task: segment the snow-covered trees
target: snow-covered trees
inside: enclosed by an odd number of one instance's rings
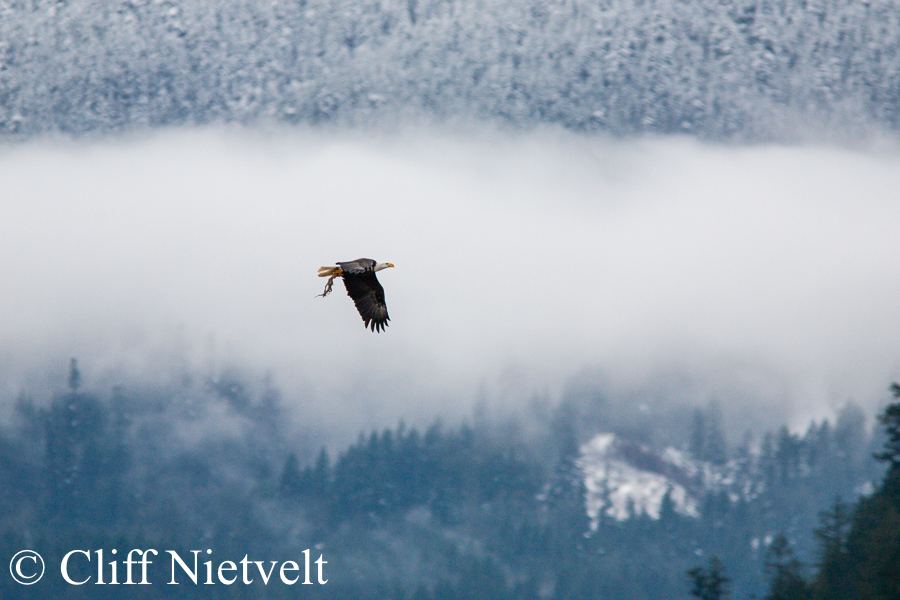
[[[3,0],[0,4],[0,132],[21,136],[51,131],[79,133],[151,126],[236,121],[365,124],[420,118],[489,119],[520,128],[548,122],[586,131],[684,133],[714,138],[757,139],[789,137],[815,123],[842,134],[873,125],[896,129],[900,124],[900,9],[896,0],[574,0],[485,2],[481,0],[274,0],[185,1],[155,0]]]

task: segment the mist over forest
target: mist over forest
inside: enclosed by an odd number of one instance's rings
[[[723,598],[722,575],[733,597],[804,600],[878,596],[877,581],[889,582],[900,503],[900,374],[900,236],[900,152],[900,7],[894,0],[553,1],[402,0],[358,1],[0,0],[0,562],[29,547],[42,553],[50,569],[32,588],[0,576],[1,597],[280,598],[298,593],[278,577],[264,583],[266,561],[301,561],[304,549],[327,559],[328,584],[296,585],[309,598],[449,599]],[[382,334],[367,332],[341,283],[324,299],[316,268],[364,256],[396,265],[379,273],[392,321]],[[132,548],[158,548],[149,586],[74,585],[61,575],[60,560],[75,548],[70,576],[98,578],[88,553],[102,548],[107,559]],[[218,561],[261,560],[256,583],[167,586],[166,549]]]
[[[900,166],[894,156],[833,149],[725,148],[681,140],[618,142],[548,132],[542,135],[487,134],[476,140],[421,133],[375,138],[301,131],[294,137],[266,137],[214,130],[127,141],[58,144],[30,143],[3,157],[8,217],[1,225],[6,293],[1,300],[6,398],[44,381],[73,355],[107,387],[133,379],[177,380],[183,371],[213,372],[226,366],[271,375],[308,421],[343,428],[347,442],[363,427],[469,416],[476,404],[527,418],[535,397],[555,405],[567,389],[588,378],[632,400],[620,403],[623,411],[670,398],[693,406],[719,399],[739,439],[747,427],[796,425],[830,415],[851,399],[875,413],[897,369],[893,309],[900,287],[900,253],[890,227],[900,216],[892,197]],[[382,274],[393,321],[384,335],[364,335],[350,300],[340,293],[322,299],[316,267],[360,255],[372,255],[399,265]]]

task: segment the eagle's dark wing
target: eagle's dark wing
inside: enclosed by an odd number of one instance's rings
[[[354,273],[350,271],[345,271],[342,278],[348,294],[353,300],[366,326],[374,332],[383,331],[390,319],[388,315],[383,288],[377,279],[374,271],[366,270],[361,273]]]

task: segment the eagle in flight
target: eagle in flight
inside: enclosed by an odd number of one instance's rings
[[[364,257],[353,261],[336,263],[337,266],[328,266],[320,267],[318,271],[318,277],[329,277],[324,292],[319,297],[327,296],[332,290],[333,281],[335,277],[341,277],[348,294],[353,300],[364,322],[364,326],[375,332],[382,332],[390,319],[387,311],[383,287],[376,278],[376,272],[389,267],[394,267],[393,263],[379,262]]]

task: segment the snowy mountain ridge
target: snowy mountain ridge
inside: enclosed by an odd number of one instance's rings
[[[236,2],[185,1],[13,0],[0,5],[0,134],[26,137],[52,131],[71,134],[212,123],[282,123],[364,125],[374,120],[405,124],[412,118],[483,119],[520,129],[554,123],[573,130],[616,134],[675,133],[714,139],[792,139],[806,125],[823,135],[865,131],[870,125],[896,131],[900,123],[897,96],[900,56],[896,42],[900,19],[895,0],[814,2],[802,0],[702,1],[577,0],[484,2],[469,0],[244,1]]]

